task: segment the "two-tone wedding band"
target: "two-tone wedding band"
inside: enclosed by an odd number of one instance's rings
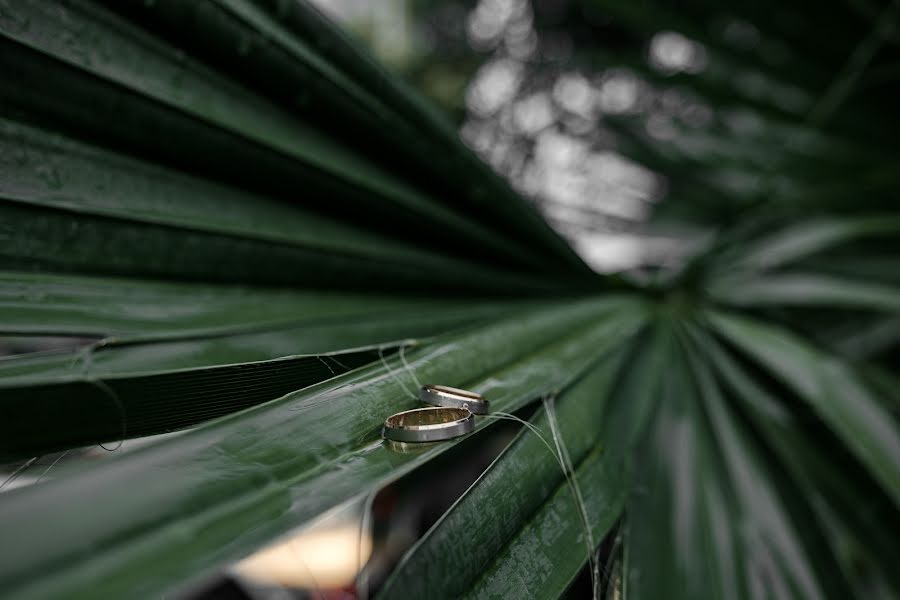
[[[474,414],[483,415],[489,413],[489,403],[482,395],[469,391],[447,386],[430,384],[422,387],[419,391],[419,399],[426,404],[443,407],[466,409]]]
[[[451,439],[473,432],[475,424],[474,416],[468,409],[441,407],[428,407],[410,410],[394,414],[385,421],[382,434],[385,439],[401,442],[430,442]]]

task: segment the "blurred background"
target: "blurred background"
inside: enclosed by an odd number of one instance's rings
[[[679,127],[708,128],[715,117],[711,107],[677,86],[678,81],[650,83],[648,70],[663,76],[700,73],[708,68],[705,46],[672,31],[661,30],[645,40],[620,28],[603,8],[583,2],[511,0],[484,0],[480,2],[317,0],[316,5],[362,40],[384,62],[407,79],[455,122],[465,143],[535,205],[593,268],[603,273],[675,260],[698,241],[690,232],[673,232],[645,226],[653,206],[666,197],[666,177],[622,155],[608,120],[621,116],[642,117],[650,138],[671,139]],[[721,32],[739,45],[752,46],[759,43],[759,33],[747,22],[723,19]],[[646,64],[631,64],[616,53],[620,47],[629,51],[639,49],[645,54]]]

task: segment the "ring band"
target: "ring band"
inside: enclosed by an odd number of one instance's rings
[[[457,408],[435,407],[429,407],[410,410],[394,414],[385,421],[382,434],[385,439],[401,442],[428,442],[451,439],[473,432],[475,424],[474,416],[469,410]]]
[[[482,395],[469,391],[448,386],[428,384],[422,387],[419,392],[419,399],[423,402],[435,406],[454,408],[467,409],[474,414],[480,415],[489,414],[489,403]]]
[[[400,454],[419,454],[427,451],[433,447],[440,444],[442,442],[400,442],[388,439],[386,439],[384,443],[389,450],[393,453]]]

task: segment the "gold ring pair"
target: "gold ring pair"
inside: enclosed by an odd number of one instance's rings
[[[430,384],[422,387],[419,393],[419,399],[434,406],[410,410],[394,414],[384,422],[383,438],[399,442],[431,442],[455,438],[467,434],[474,430],[475,423],[474,414],[488,414],[489,404],[484,397],[476,393],[448,386]]]

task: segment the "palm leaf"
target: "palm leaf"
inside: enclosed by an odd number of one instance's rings
[[[528,423],[472,485],[404,556],[377,592],[382,597],[561,597],[589,564],[596,595],[630,598],[890,598],[900,594],[894,565],[900,486],[896,351],[899,327],[895,145],[882,134],[898,124],[888,72],[896,61],[896,10],[861,1],[805,8],[738,1],[727,18],[756,30],[757,46],[736,45],[720,34],[719,8],[703,0],[678,5],[582,0],[576,29],[611,40],[609,49],[579,48],[570,67],[626,68],[654,98],[673,88],[711,109],[711,123],[699,128],[674,119],[663,140],[637,114],[602,119],[619,150],[669,180],[652,228],[705,234],[690,256],[658,270],[624,277],[595,275],[531,205],[468,150],[443,116],[307,3],[269,0],[80,1],[0,3],[0,336],[69,339],[64,348],[0,359],[0,458],[17,459],[125,438],[179,431],[130,451],[0,495],[0,588],[14,598],[145,597],[176,594],[332,510],[360,505],[385,486],[424,469],[453,468],[440,455],[465,456],[471,444],[460,439],[401,454],[379,438],[385,416],[415,406],[414,389],[424,381],[460,386],[488,395],[494,411],[529,414]],[[675,31],[703,47],[707,66],[699,73],[665,74],[646,62],[645,49],[660,31]],[[499,429],[486,417],[473,435],[482,439]]]
[[[427,534],[395,569],[379,594],[384,598],[420,597],[432,589],[439,589],[448,596],[490,594],[490,590],[517,590],[528,595],[536,594],[534,585],[554,585],[550,578],[559,577],[557,595],[562,592],[587,557],[579,555],[576,539],[583,534],[581,516],[569,493],[563,469],[552,445],[553,435],[546,412],[542,407],[530,421],[543,438],[524,428],[496,462],[441,520]],[[585,474],[597,472],[595,487],[610,496],[612,505],[606,511],[614,517],[619,512],[624,488],[623,469],[601,463],[600,448],[594,448],[595,428],[603,413],[604,403],[627,352],[621,349],[616,355],[591,368],[589,372],[568,388],[552,404],[560,435],[564,438],[572,461],[582,472],[577,474],[582,489],[586,489]],[[550,527],[555,543],[561,546],[573,563],[568,572],[559,570],[558,550],[538,544],[534,550],[521,548],[545,537],[535,533],[539,521],[549,519],[557,511],[565,511],[566,518],[556,517],[555,523],[566,523],[569,529]],[[586,504],[596,509],[591,487]],[[509,559],[516,554],[529,558],[523,561]],[[594,534],[600,540],[605,529]],[[516,573],[502,573],[504,569],[512,569]]]
[[[386,366],[377,363],[178,436],[172,440],[121,457],[115,464],[100,466],[11,496],[0,507],[0,520],[22,526],[9,536],[21,542],[16,556],[5,562],[0,576],[5,588],[23,595],[114,595],[128,591],[149,596],[163,591],[222,562],[239,558],[251,549],[330,508],[364,495],[446,450],[452,444],[443,444],[421,455],[397,455],[377,441],[384,415],[415,405],[409,394],[415,381],[396,356]],[[600,344],[614,345],[640,327],[643,310],[635,301],[626,298],[539,310],[408,352],[406,359],[417,379],[451,381],[489,394],[499,411],[516,410],[538,394],[551,394],[589,366],[592,359],[587,350]],[[34,502],[42,498],[52,503],[56,493],[68,499],[69,507],[53,524]],[[52,537],[59,527],[77,527],[83,533],[67,532],[68,544],[56,544],[50,553],[40,532]],[[55,576],[36,583],[30,574],[41,565],[55,565]],[[97,485],[119,492],[106,495],[101,507],[96,496]],[[129,484],[136,472],[141,472],[142,489]],[[69,509],[83,515],[76,524],[68,516]],[[258,519],[265,521],[265,527],[246,527]],[[190,532],[219,531],[216,535],[194,535]],[[206,474],[198,479],[198,464]],[[185,535],[194,540],[185,546]]]

